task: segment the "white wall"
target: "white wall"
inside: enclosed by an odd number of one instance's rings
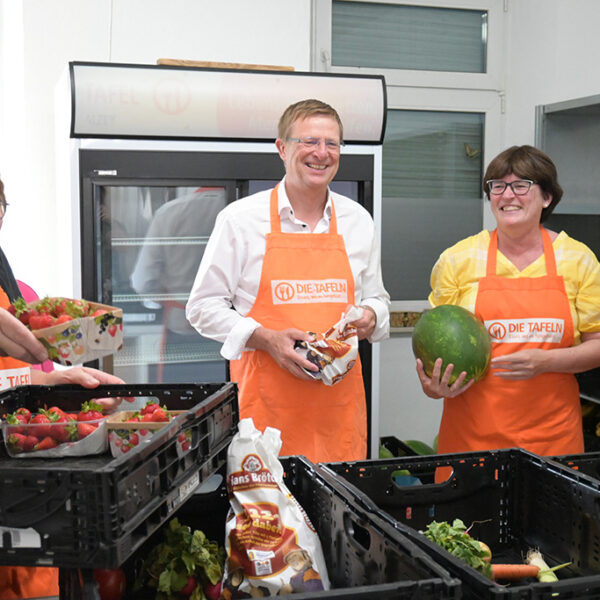
[[[16,274],[44,294],[62,294],[58,286],[61,269],[68,278],[70,267],[60,263],[60,236],[70,235],[57,213],[54,120],[54,91],[69,60],[152,64],[160,57],[267,64],[290,65],[303,72],[310,69],[311,27],[311,0],[168,0],[0,0],[0,170],[11,206],[0,239]],[[511,144],[534,143],[535,106],[600,93],[600,73],[597,67],[600,46],[597,25],[600,21],[600,2],[596,0],[507,0],[505,39],[505,111],[497,148],[491,148],[491,156]],[[425,398],[418,384],[408,335],[396,335],[382,344],[382,384],[381,435],[395,435],[402,439],[421,439],[431,444],[438,428],[441,403]]]
[[[54,106],[55,90],[70,60],[154,64],[158,58],[170,58],[293,66],[298,71],[310,70],[310,0],[220,0],[54,0],[0,0],[0,109],[0,170],[10,206],[1,238],[2,247],[18,277],[28,282],[41,294],[61,294],[58,284],[61,278],[60,236],[71,235],[56,209],[55,125]],[[25,237],[27,252],[22,248]]]

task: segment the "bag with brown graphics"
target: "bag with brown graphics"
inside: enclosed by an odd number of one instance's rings
[[[303,369],[309,376],[318,379],[327,385],[333,385],[342,380],[355,364],[358,355],[359,343],[357,329],[352,323],[362,317],[364,308],[352,306],[347,312],[343,313],[339,321],[332,326],[329,330],[323,333],[313,334],[316,338],[312,341],[296,341],[295,350],[308,360],[319,367],[319,371],[315,372]]]
[[[239,421],[238,430],[229,447],[227,483],[230,501],[230,508],[226,523],[226,544],[227,556],[221,597],[227,599],[257,597],[324,590],[330,589],[324,557],[318,536],[306,514],[283,482],[283,468],[278,458],[281,444],[280,430],[267,427],[263,434],[255,428],[251,418]]]

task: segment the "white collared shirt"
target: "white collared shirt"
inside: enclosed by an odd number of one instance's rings
[[[231,203],[219,213],[212,233],[208,242],[186,306],[186,317],[201,335],[222,342],[221,354],[228,360],[239,358],[249,338],[260,323],[246,316],[256,300],[262,271],[266,240],[266,234],[270,232],[270,190],[266,190]],[[390,298],[382,283],[379,243],[372,218],[366,209],[350,198],[330,192],[323,215],[312,233],[324,233],[329,231],[332,197],[335,204],[338,232],[343,236],[354,280],[355,290],[355,305],[369,305],[377,314],[377,326],[368,341],[375,342],[389,337],[389,318]],[[311,233],[307,224],[296,219],[285,190],[285,177],[278,189],[278,204],[282,233]]]

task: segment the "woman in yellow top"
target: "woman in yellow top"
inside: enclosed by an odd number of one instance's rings
[[[484,231],[463,240],[442,253],[432,271],[430,300],[431,305],[454,304],[471,310],[484,322],[492,338],[492,361],[487,375],[480,382],[466,381],[464,371],[452,385],[448,385],[453,365],[441,372],[441,358],[436,361],[431,378],[424,373],[421,361],[417,360],[417,370],[424,392],[432,398],[445,398],[438,444],[439,453],[521,447],[543,456],[584,452],[579,391],[574,374],[600,366],[600,265],[591,249],[564,233],[551,231],[541,225],[561,199],[562,191],[557,179],[556,167],[548,156],[532,146],[512,146],[492,160],[485,173],[483,190],[490,201],[498,228],[492,232]]]

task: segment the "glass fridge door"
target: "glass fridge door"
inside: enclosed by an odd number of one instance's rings
[[[221,344],[200,336],[185,319],[185,306],[208,239],[218,213],[228,202],[227,184],[217,185],[174,186],[162,185],[105,185],[96,187],[97,249],[97,289],[101,291],[102,301],[122,308],[124,312],[124,347],[101,366],[128,382],[221,382],[226,380],[226,364],[219,352]]]

